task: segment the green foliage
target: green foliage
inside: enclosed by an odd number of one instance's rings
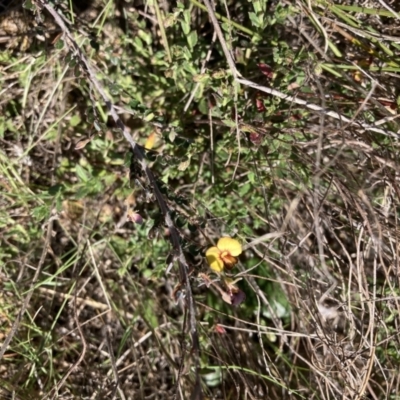
[[[75,15],[83,4],[55,4],[82,51],[134,140],[144,148],[145,158],[177,230],[197,308],[196,321],[200,336],[200,378],[207,398],[271,397],[328,397],[317,392],[328,384],[348,399],[359,389],[362,359],[368,353],[386,367],[384,372],[372,363],[373,379],[366,386],[373,398],[392,392],[399,355],[396,337],[399,314],[396,308],[397,218],[397,137],[363,131],[360,124],[348,125],[297,103],[236,83],[203,3],[191,0],[166,5],[156,0],[132,8],[127,2],[96,2],[91,13]],[[0,294],[2,336],[6,336],[28,293],[33,294],[17,334],[9,347],[7,385],[48,394],[83,353],[87,374],[98,386],[87,389],[88,376],[73,375],[63,384],[73,398],[91,398],[109,390],[111,375],[120,383],[118,389],[138,398],[150,397],[158,387],[160,398],[173,398],[178,386],[184,398],[191,398],[197,355],[187,328],[186,303],[187,290],[154,189],[89,79],[77,52],[70,52],[68,40],[48,33],[59,28],[42,25],[52,18],[27,0],[24,12],[37,11],[30,22],[35,31],[30,48],[8,46],[0,54],[2,94],[0,124],[0,268],[4,296]],[[356,120],[398,131],[396,116],[399,100],[395,80],[399,70],[398,45],[376,20],[356,17],[360,13],[392,19],[390,10],[302,1],[292,4],[258,1],[216,3],[215,14],[240,73],[256,83]],[[204,258],[206,250],[226,234],[236,238],[244,245],[237,265],[223,276],[212,273]],[[235,287],[247,296],[240,306],[232,306],[228,283],[237,280]],[[338,283],[330,295],[340,303],[333,311],[321,301],[333,280]],[[256,241],[275,232],[277,237]]]

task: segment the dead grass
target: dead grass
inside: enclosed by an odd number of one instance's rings
[[[157,7],[119,2],[95,2],[84,10],[75,8],[70,30],[136,143],[145,145],[151,132],[158,136],[156,147],[145,156],[156,178],[150,185],[141,171],[141,162],[130,161],[129,145],[108,113],[79,56],[71,56],[71,43],[59,37],[62,30],[45,10],[42,22],[17,2],[1,4],[0,107],[0,321],[1,331],[0,395],[6,399],[322,399],[400,399],[398,371],[399,360],[398,183],[399,168],[398,83],[400,68],[397,19],[389,14],[398,11],[396,2],[357,3],[299,2],[268,3],[267,15],[282,19],[264,29],[271,39],[252,44],[246,35],[257,30],[240,4],[220,3],[216,12],[234,20],[229,34],[212,37],[218,23],[193,1],[183,5],[202,46],[192,65],[178,47],[186,40],[182,20],[173,20],[176,5],[160,2]],[[236,235],[246,248],[234,273],[248,299],[238,308],[225,305],[216,286],[206,287],[200,273],[209,272],[204,260],[205,250],[223,234]],[[179,270],[172,228],[164,224],[152,183],[158,185],[180,239],[178,245],[187,261],[190,291]],[[29,34],[3,30],[10,7],[30,17]],[[160,30],[158,20],[167,14],[179,28]],[[196,315],[191,314],[181,292],[195,301]],[[129,221],[133,210],[144,218],[143,226]],[[195,319],[200,348],[190,327],[191,316]],[[236,60],[230,64],[229,39],[233,41]],[[143,109],[133,107],[131,100],[141,98]],[[243,76],[234,85],[236,68]],[[72,21],[67,5],[60,9]],[[369,15],[361,7],[377,10]],[[53,33],[42,32],[48,26]]]

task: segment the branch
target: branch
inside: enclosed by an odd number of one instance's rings
[[[195,356],[196,375],[197,377],[194,392],[199,399],[202,398],[202,393],[199,394],[199,371],[200,367],[199,360],[199,340],[196,321],[196,310],[188,274],[189,268],[180,243],[180,239],[178,231],[175,226],[170,215],[169,208],[159,188],[155,177],[148,165],[142,147],[135,142],[117,112],[115,107],[107,95],[92,69],[85,55],[72,36],[70,31],[64,22],[62,18],[47,0],[33,0],[36,5],[41,9],[46,9],[53,18],[62,31],[65,39],[65,43],[76,57],[91,86],[99,94],[106,105],[112,118],[131,147],[134,155],[143,172],[146,176],[157,200],[158,204],[170,233],[169,237],[179,266],[180,281],[185,284],[186,290],[186,296],[189,313],[189,325],[193,348]]]

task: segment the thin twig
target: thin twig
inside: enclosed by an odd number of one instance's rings
[[[399,139],[399,134],[388,130],[377,128],[376,126],[367,124],[357,120],[353,121],[343,115],[331,110],[324,110],[324,108],[296,97],[291,96],[269,87],[263,86],[249,80],[245,79],[237,78],[237,82],[260,91],[270,94],[274,96],[282,99],[288,102],[292,102],[304,106],[310,110],[322,113],[326,116],[334,118],[353,126],[357,126],[365,130],[383,134],[383,135],[393,137]]]
[[[236,66],[230,51],[229,50],[220,27],[214,11],[209,1],[210,0],[203,0],[205,5],[207,8],[210,17],[224,53],[234,78],[236,79],[242,75],[237,71]]]

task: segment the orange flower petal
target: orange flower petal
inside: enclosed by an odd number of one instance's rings
[[[218,249],[222,252],[225,251],[229,252],[230,255],[235,257],[240,255],[242,252],[242,247],[240,243],[236,240],[229,237],[223,237],[221,238],[220,238],[217,244]]]
[[[226,268],[230,270],[231,269],[236,265],[238,261],[236,257],[234,257],[228,253],[226,252],[223,253],[222,252],[220,257],[224,264]]]
[[[209,265],[211,269],[218,273],[222,271],[224,268],[224,264],[220,257],[221,252],[220,251],[217,247],[212,247],[207,250],[206,254],[206,258]]]

